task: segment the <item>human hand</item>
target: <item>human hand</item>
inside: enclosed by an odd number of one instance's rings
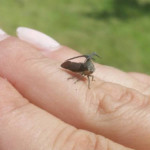
[[[21,38],[31,43],[31,45],[16,38],[10,37],[0,42],[0,77],[1,75],[0,84],[0,150],[27,150],[35,150],[60,149],[71,150],[75,149],[90,150],[108,149],[113,150],[125,150],[131,147],[136,149],[147,150],[150,148],[149,135],[149,128],[150,124],[149,117],[149,99],[150,91],[149,87],[150,81],[150,76],[133,73],[125,73],[114,68],[97,64],[96,65],[96,71],[94,74],[96,81],[91,83],[91,90],[88,89],[86,80],[82,80],[76,84],[71,80],[66,79],[72,75],[60,68],[60,65],[64,60],[80,54],[75,51],[55,43],[54,47],[48,49],[41,44],[39,45],[35,43],[40,40],[32,40],[40,37],[38,36],[31,36],[37,32],[32,31],[32,35],[27,34],[28,28],[24,34],[21,30],[19,34]],[[8,82],[9,81],[14,86],[11,86]],[[120,144],[127,146],[125,147],[121,146]],[[33,37],[28,41],[29,37]],[[7,78],[7,81],[2,78]]]

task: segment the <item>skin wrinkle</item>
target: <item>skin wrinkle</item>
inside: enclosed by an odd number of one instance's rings
[[[104,95],[104,96],[100,101],[98,107],[98,111],[103,114],[110,114],[115,112],[117,108],[115,105],[116,103],[112,98],[110,95]]]
[[[91,113],[91,112],[95,114],[99,113],[98,112],[98,109],[97,108],[100,101],[100,99],[102,99],[104,95],[103,95],[101,91],[99,91],[99,86],[100,86],[105,82],[100,81],[97,79],[95,80],[98,82],[94,83],[94,84],[92,89],[86,91],[85,96],[86,94],[85,101],[85,105],[87,109],[87,113]]]
[[[45,70],[47,71],[47,68],[49,68],[51,64],[51,66],[57,66],[54,68],[49,69],[49,74],[52,75],[52,74],[56,74],[56,72],[60,71],[60,66],[59,68],[60,64],[60,63],[55,61],[51,61],[47,58],[42,56],[38,58],[34,57],[36,58],[30,58],[32,59],[28,58],[24,60],[29,62],[27,62],[28,64],[27,63],[27,67],[29,63],[29,65],[31,65],[33,69],[37,67],[41,67],[40,66],[43,68],[39,70]],[[42,71],[44,72],[46,71]],[[46,69],[43,69],[44,68]]]
[[[140,110],[144,105],[148,106],[146,105],[149,104],[150,100],[148,96],[143,95],[139,93],[135,90],[130,91],[130,89],[126,89],[124,93],[120,98],[122,100],[126,99],[125,100],[130,104],[133,104],[130,106],[134,106],[134,108],[138,108]]]
[[[66,130],[68,127],[69,126],[64,126],[66,127],[61,128],[61,131],[60,129],[56,136],[53,143],[52,148],[53,149],[55,149],[57,145],[58,142],[59,144],[60,140],[58,139],[62,138],[61,135],[63,135]],[[58,125],[59,126],[55,129],[58,130],[56,129],[61,126]],[[61,140],[61,142],[62,142],[62,141]]]
[[[73,149],[70,150],[76,150],[78,148],[82,150],[88,150],[86,149],[95,150],[101,150],[99,149],[106,150],[117,150],[112,148],[112,147],[116,147],[117,149],[117,147],[121,150],[121,148],[117,146],[113,145],[113,143],[107,139],[103,137],[92,134],[91,136],[87,134],[88,135],[85,135],[81,134],[77,139],[77,140],[74,145]],[[77,146],[80,145],[80,148]],[[84,142],[84,144],[81,143]],[[126,149],[125,147],[124,149]],[[85,144],[86,143],[88,144]]]
[[[95,139],[96,137],[94,150],[98,150],[102,149],[103,150],[107,150],[109,146],[108,140],[109,142],[109,140],[103,137],[98,137],[96,134]]]
[[[56,67],[56,63],[58,67],[59,65],[59,63],[55,62],[49,63],[49,60],[47,58],[43,58],[43,60],[42,61],[38,61],[38,58],[33,64],[32,62],[28,62],[30,66],[31,65],[34,71],[35,67],[37,70],[37,67],[39,71],[40,69],[41,76],[43,76],[44,78],[44,75],[47,79],[47,80],[52,81],[54,77],[55,80],[56,72],[58,75],[61,71],[62,72],[59,68],[55,67],[57,68],[49,69],[51,65],[52,66],[55,65]],[[48,78],[47,77],[47,76],[46,77],[45,74],[48,75]]]
[[[40,140],[41,138],[40,142],[43,144],[40,144],[41,148],[41,150],[46,150],[51,148],[52,147],[53,139],[52,140],[51,138],[50,135],[51,137],[51,132],[49,132],[49,126],[48,126],[44,128],[43,127],[40,131],[39,129],[38,132],[37,132],[32,135],[33,139],[34,142],[35,140],[35,143],[39,143],[39,138]],[[49,140],[51,139],[51,141]]]
[[[128,88],[127,90],[123,90],[122,96],[121,94],[119,98],[118,99],[120,100],[115,101],[117,100],[112,100],[114,99],[114,98],[109,95],[108,94],[109,98],[109,101],[111,101],[111,100],[115,103],[113,104],[117,103],[118,105],[114,108],[115,107],[108,109],[112,111],[109,111],[110,114],[119,114],[121,115],[120,118],[123,118],[127,115],[122,115],[126,113],[124,111],[124,113],[122,112],[121,114],[120,109],[121,111],[125,110],[122,108],[131,108],[127,106],[131,106],[135,108],[137,107],[140,111],[140,108],[142,104],[140,100],[137,100],[137,97],[135,97],[135,93],[133,92],[129,92]],[[105,95],[103,100],[101,100],[100,107],[105,113],[103,114],[107,114],[108,112],[107,113],[107,109],[108,108],[102,107],[103,106],[105,106],[105,103],[104,105],[101,104],[106,102],[105,101],[105,98],[107,98],[107,95]],[[106,106],[106,107],[108,106],[106,105]]]
[[[98,96],[94,96],[96,97],[95,101],[98,101],[99,104],[98,104],[96,109],[98,110],[95,112],[99,113],[98,112],[101,114],[102,113],[103,115],[103,113],[105,114],[114,112],[115,110],[116,109],[122,105],[123,105],[123,102],[119,100],[121,100],[121,96],[120,98],[117,98],[120,99],[116,101],[116,99],[114,100],[112,99],[114,99],[110,94],[109,92],[105,92],[105,89],[103,92],[103,85],[104,87],[106,83],[102,82],[100,86],[101,86],[101,90],[102,91],[98,92]],[[112,105],[108,105],[111,103],[112,103]],[[125,96],[125,92],[123,95]],[[116,103],[116,107],[115,105]],[[91,93],[90,94],[91,96]]]
[[[76,136],[78,136],[73,140],[75,140],[74,145],[72,149],[73,150],[78,150],[76,149],[83,150],[88,150],[86,149],[94,150],[95,144],[95,138],[94,140],[92,139],[96,137],[95,136],[88,134],[84,134],[82,133],[83,131],[82,130],[78,130],[78,131],[74,133],[73,137]],[[85,133],[85,131],[83,132]]]
[[[60,146],[62,150],[63,150],[64,147],[68,145],[64,145],[67,144],[68,140],[70,136],[70,132],[68,136],[68,132],[66,131],[70,130],[69,131],[71,130],[71,133],[77,130],[78,129],[73,128],[75,129],[71,128],[69,128],[69,126],[65,126],[62,128],[61,126],[61,128],[57,134],[54,140],[52,147],[52,149],[55,149],[59,147],[60,149]],[[66,139],[66,135],[67,133],[67,138]],[[61,142],[61,146],[60,144]]]
[[[103,89],[106,95],[107,94],[111,96],[111,97],[115,98],[115,100],[119,102],[120,100],[120,96],[121,98],[122,93],[125,93],[123,92],[127,89],[126,88],[120,85],[112,83],[107,82],[103,82],[105,83],[101,85],[101,89]]]
[[[71,147],[72,150],[74,149],[74,145],[72,145],[71,141],[69,144],[68,140],[69,141],[73,140],[71,139],[75,133],[79,131],[79,129],[77,130],[78,129],[73,129],[71,133],[69,133],[69,134],[65,140],[62,147],[62,150],[64,149],[65,150],[67,147],[68,144],[69,146],[68,145],[69,149],[71,144],[72,149]]]
[[[0,119],[3,117],[5,118],[5,116],[9,116],[12,113],[21,108],[25,107],[31,104],[27,101],[24,104],[21,105],[18,105],[18,106],[14,104],[13,107],[11,107],[11,109],[9,109],[9,111],[7,110],[7,112],[4,110],[5,111],[4,113],[2,112],[2,113],[0,112],[1,114],[0,114],[1,115],[1,118]],[[14,107],[15,106],[15,107]],[[17,106],[17,107],[16,106]],[[10,108],[10,107],[9,108]],[[3,111],[3,110],[2,110]],[[3,116],[2,116],[3,115]]]
[[[96,135],[96,138],[94,150],[98,150],[98,137]]]
[[[129,89],[124,89],[126,90],[123,90],[121,95],[120,96],[118,101],[124,101],[125,99],[125,102],[132,102],[130,101],[134,100],[134,98],[135,96],[133,92],[129,91]]]
[[[104,89],[105,93],[106,96],[107,94],[114,98],[116,101],[121,102],[125,101],[125,102],[127,101],[136,102],[135,104],[137,105],[139,101],[142,101],[139,99],[143,99],[144,97],[148,97],[146,96],[141,94],[137,91],[132,89],[123,87],[118,85],[119,84],[113,84],[107,83],[105,82],[101,87],[101,89]]]
[[[97,96],[96,96],[98,100],[98,104],[96,110],[96,115],[98,115],[98,116],[104,113],[102,112],[104,111],[102,106],[101,103],[102,105],[102,100],[103,100],[105,96],[104,91],[102,95],[101,93],[102,96],[101,97]]]

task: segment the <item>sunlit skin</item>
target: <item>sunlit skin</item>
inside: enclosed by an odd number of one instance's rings
[[[75,84],[70,80],[65,80],[71,75],[59,66],[69,58],[81,55],[76,51],[62,45],[57,51],[43,53],[42,49],[37,49],[32,45],[13,37],[10,37],[0,42],[0,150],[84,150],[128,150],[131,148],[138,150],[150,150],[150,121],[149,117],[150,111],[150,78],[147,74],[133,73],[127,73],[115,68],[94,63],[96,69],[93,74],[95,78],[96,82],[92,82],[90,91],[87,87],[87,81],[81,81]]]

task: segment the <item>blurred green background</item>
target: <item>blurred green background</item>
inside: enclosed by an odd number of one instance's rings
[[[94,51],[98,53],[103,59],[97,59],[98,62],[107,65],[114,66],[121,69],[125,71],[136,71],[150,74],[149,66],[150,48],[150,0],[82,0],[0,0],[0,27],[10,34],[15,35],[15,31],[18,26],[23,26],[36,29],[41,31],[49,35],[64,45],[66,45],[84,54],[89,53]]]

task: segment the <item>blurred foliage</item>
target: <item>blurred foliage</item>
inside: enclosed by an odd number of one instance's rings
[[[36,29],[41,31],[49,35],[54,38],[61,43],[79,51],[84,54],[89,53],[94,51],[98,53],[103,58],[97,61],[102,64],[114,66],[126,71],[135,71],[147,73],[150,73],[149,67],[150,47],[149,41],[150,39],[150,4],[149,0],[100,0],[88,0],[84,1],[78,0],[60,0],[62,1],[54,0],[0,0],[0,27],[9,33],[15,35],[15,31],[18,26],[23,26]]]

